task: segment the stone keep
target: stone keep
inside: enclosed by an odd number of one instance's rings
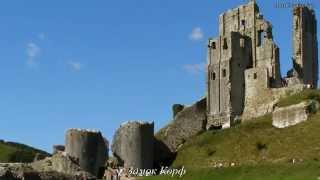
[[[129,122],[122,124],[115,134],[113,140],[112,147],[112,151],[115,157],[119,160],[121,165],[122,165],[126,168],[131,168],[148,169],[153,168],[153,160],[154,132],[154,124],[146,122],[139,122],[135,121],[133,122]]]
[[[104,138],[101,133],[97,131],[78,129],[69,129],[66,134],[65,141],[65,152],[70,156],[77,159],[81,168],[86,171],[91,173],[94,175],[98,175],[99,169],[105,166],[105,162],[107,158],[108,142]]]
[[[230,10],[220,15],[219,20],[219,36],[209,40],[208,48],[207,95],[208,99],[207,103],[208,121],[207,128],[214,127],[229,127],[233,124],[236,117],[241,115],[244,109],[246,89],[245,80],[245,71],[249,69],[262,69],[267,71],[270,82],[262,82],[269,87],[277,87],[281,85],[281,81],[279,63],[279,50],[277,46],[273,41],[272,30],[271,24],[263,18],[256,3],[253,0],[246,5],[239,6],[238,8]],[[252,82],[260,75],[251,70],[252,74]]]
[[[287,88],[288,86],[281,77],[279,58],[279,49],[273,39],[272,27],[271,23],[264,19],[262,14],[259,12],[259,8],[255,1],[250,1],[249,3],[227,11],[219,16],[219,36],[215,38],[210,38],[208,42],[207,85],[207,129],[216,128],[226,128],[235,124],[237,119],[251,119],[253,114],[262,115],[272,110],[275,101],[273,89]],[[298,81],[292,81],[290,77],[285,79],[295,83],[291,87],[297,84],[296,83],[304,85],[309,84],[316,88],[318,72],[316,25],[316,21],[314,11],[306,7],[296,7],[294,10],[294,56],[293,54],[294,66],[293,71]],[[258,111],[255,107],[261,107]],[[268,106],[264,106],[267,102]]]

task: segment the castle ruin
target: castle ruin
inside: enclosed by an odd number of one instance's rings
[[[120,165],[125,168],[129,168],[148,169],[153,168],[153,162],[154,154],[153,150],[154,146],[154,122],[151,123],[139,121],[124,122],[116,132],[112,144],[112,150],[114,157],[116,157]]]
[[[287,77],[282,78],[280,72],[279,49],[273,39],[272,28],[271,23],[264,19],[255,1],[250,1],[249,3],[227,11],[219,16],[219,36],[208,40],[207,88],[207,129],[214,128],[226,128],[231,126],[241,119],[247,119],[265,114],[271,112],[276,98],[290,90],[294,90],[294,86],[314,88],[317,88],[318,75],[317,32],[315,12],[308,7],[297,6],[293,10],[293,68],[287,73]]]
[[[18,179],[48,179],[52,176],[56,179],[94,179],[103,177],[107,179],[119,179],[118,173],[128,169],[147,170],[171,165],[177,152],[188,139],[212,128],[227,128],[240,121],[250,120],[254,117],[259,117],[272,112],[272,125],[277,128],[285,128],[307,120],[311,114],[317,112],[319,108],[319,102],[315,100],[305,101],[285,107],[276,107],[276,103],[282,97],[299,92],[306,88],[317,88],[318,76],[318,57],[317,24],[314,10],[304,6],[298,6],[293,9],[293,52],[292,59],[293,67],[288,72],[286,77],[281,77],[279,57],[280,50],[273,39],[272,27],[271,23],[264,19],[255,1],[250,1],[249,3],[230,10],[220,15],[219,20],[219,36],[208,40],[207,91],[206,96],[189,106],[174,104],[172,108],[173,114],[173,120],[166,126],[154,134],[154,123],[135,121],[123,123],[113,136],[112,151],[114,158],[106,162],[109,157],[107,153],[109,144],[99,131],[80,129],[69,129],[66,134],[65,145],[55,145],[53,157],[47,157],[42,160],[35,158],[35,162],[28,164],[13,163],[9,164],[0,164],[0,179]],[[139,172],[138,176],[144,174]]]
[[[317,23],[314,11],[306,7],[298,7],[293,10],[293,58],[292,56],[294,68],[291,74],[287,74],[290,76],[294,76],[298,78],[302,83],[311,85],[315,88],[317,87],[318,75],[318,55],[317,32]]]

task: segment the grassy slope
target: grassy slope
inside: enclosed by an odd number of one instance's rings
[[[317,179],[320,174],[320,136],[319,132],[320,126],[320,112],[312,116],[308,121],[295,126],[283,129],[277,129],[271,126],[272,121],[270,115],[262,117],[229,129],[217,131],[208,131],[187,141],[184,146],[180,149],[174,162],[172,167],[186,166],[189,172],[184,179],[237,179],[242,180],[259,179],[289,179]],[[280,106],[295,104],[307,99],[319,99],[320,95],[319,91],[308,91],[283,99],[279,103]],[[214,165],[220,163],[228,167],[231,163],[235,163],[237,167],[217,169],[213,168]],[[149,179],[173,179],[168,177],[150,177]],[[294,165],[292,163],[292,158],[299,162]]]
[[[31,162],[33,161],[36,154],[38,153],[42,156],[49,156],[49,154],[43,151],[33,148],[32,147],[17,143],[5,142],[0,142],[0,163],[11,162]]]
[[[210,168],[199,168],[193,169],[188,168],[187,173],[184,177],[180,178],[179,177],[163,176],[146,177],[142,179],[149,180],[203,180],[316,180],[320,179],[320,163],[312,162],[306,163],[293,165],[287,164],[268,164],[256,166],[243,166],[237,167],[216,169]]]
[[[245,123],[237,127],[217,132],[211,131],[207,132],[188,141],[179,152],[177,157],[173,165],[178,166],[184,165],[187,166],[193,166],[193,165],[205,167],[212,166],[216,163],[230,163],[253,165],[262,162],[276,163],[279,162],[288,162],[293,159],[312,160],[320,159],[320,136],[319,132],[320,126],[320,113],[319,113],[312,116],[310,120],[295,126],[283,129],[277,129],[271,126],[271,116],[266,116],[251,122]]]

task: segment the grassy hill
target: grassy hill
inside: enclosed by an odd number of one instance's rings
[[[34,159],[36,155],[41,158],[41,157],[45,157],[51,155],[46,152],[41,150],[36,149],[26,145],[12,142],[8,142],[0,141],[0,163],[15,162],[32,162]]]
[[[209,131],[188,140],[177,153],[177,156],[172,166],[177,167],[185,166],[187,170],[187,175],[182,179],[193,179],[242,180],[275,180],[279,179],[288,180],[316,180],[320,178],[320,112],[311,116],[309,120],[298,125],[283,129],[277,129],[272,126],[272,122],[271,115],[269,115],[246,122],[230,129]],[[303,100],[310,99],[319,100],[320,95],[319,91],[305,91],[305,92],[283,99],[279,103],[280,107],[298,103]],[[176,179],[167,176],[165,177],[157,176],[159,177],[150,177],[145,179]],[[224,167],[217,168],[219,165]]]
[[[202,180],[316,180],[320,179],[320,163],[312,162],[307,162],[299,164],[294,165],[286,164],[262,164],[258,166],[243,166],[226,168],[216,169],[208,167],[206,168],[187,168],[187,172],[185,176],[181,178],[178,177],[164,176],[145,177],[141,179],[148,180]]]

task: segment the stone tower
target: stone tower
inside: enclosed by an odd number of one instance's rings
[[[106,159],[107,159],[108,143],[106,139],[102,136],[101,132],[89,130],[79,129],[70,129],[66,132],[65,143],[65,152],[70,156],[76,159],[82,169],[96,176],[100,173],[99,171],[104,168]]]
[[[272,31],[272,25],[267,21],[263,17],[259,12],[259,8],[254,0],[249,3],[228,11],[220,15],[219,20],[219,36],[209,40],[208,45],[207,87],[207,113],[208,117],[207,128],[218,127],[224,128],[229,127],[234,123],[235,119],[243,113],[246,102],[254,97],[250,95],[259,93],[260,88],[281,87],[281,79],[279,57],[279,49],[273,40]]]
[[[294,67],[293,76],[297,77],[303,84],[309,84],[312,88],[317,88],[318,74],[318,55],[317,32],[317,22],[314,11],[308,7],[304,7],[298,6],[293,9],[293,61]]]
[[[139,121],[133,121],[131,122],[127,122],[121,125],[114,135],[112,146],[112,150],[113,154],[118,160],[120,165],[125,168],[142,169],[153,169],[153,161],[154,153],[153,155],[154,145],[154,123],[143,122]]]
[[[251,65],[249,61],[250,59],[250,48],[246,48],[245,44],[250,44],[249,40],[247,39],[239,33],[235,32],[230,32],[230,34],[226,36],[221,36],[216,39],[209,40],[208,67],[208,75],[207,79],[208,83],[208,102],[207,106],[209,114],[208,119],[208,125],[228,127],[235,116],[241,114],[243,109],[245,88],[244,85],[244,71],[246,67]]]

